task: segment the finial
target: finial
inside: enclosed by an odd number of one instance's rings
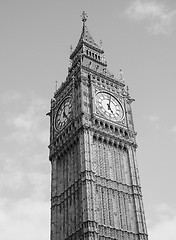
[[[127,95],[129,95],[129,87],[128,86],[126,87]]]
[[[120,79],[123,83],[124,80],[123,75],[123,72],[121,68],[120,71]]]
[[[70,54],[72,54],[73,48],[72,44],[70,47]]]
[[[85,23],[87,20],[88,16],[84,10],[82,14],[83,15],[81,15],[84,26],[85,24]]]
[[[69,71],[72,65],[72,61],[71,58],[69,58],[69,64],[68,71]],[[71,44],[70,49],[70,55],[71,57],[71,55],[73,51],[73,46]]]
[[[102,49],[103,44],[101,39],[100,41],[100,48]]]
[[[122,69],[118,70],[120,71],[120,77],[123,78],[123,74]]]
[[[55,85],[55,89],[57,92],[58,86],[58,82],[56,80]]]

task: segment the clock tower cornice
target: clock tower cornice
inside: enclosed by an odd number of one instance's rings
[[[54,97],[56,100],[61,93],[62,92],[67,92],[71,90],[73,86],[73,79],[71,77],[67,77],[65,82],[62,82],[61,86],[56,90],[54,94]]]
[[[67,131],[67,137],[64,130],[60,135],[59,134],[55,140],[49,145],[50,153],[50,161],[52,161],[56,155],[62,155],[70,149],[79,139],[80,133],[82,133],[88,131],[92,134],[93,138],[110,145],[114,145],[116,147],[126,148],[126,149],[130,146],[134,147],[135,149],[137,148],[137,144],[136,143],[135,138],[133,138],[133,134],[129,133],[128,137],[123,133],[117,135],[106,131],[102,131],[101,129],[96,129],[95,126],[85,125],[81,125],[81,126],[77,128],[75,132],[69,133]]]
[[[79,52],[83,47],[84,49],[84,45],[85,46],[91,49],[96,51],[101,54],[105,53],[104,52],[103,50],[98,47],[95,46],[88,42],[83,39],[82,39],[80,40],[79,40],[78,44],[75,49],[70,56],[70,59],[73,60],[73,59]]]
[[[96,82],[96,79],[94,78],[98,77],[99,79],[103,79],[105,82],[105,80],[109,81],[109,84],[112,83],[121,87],[125,87],[125,84],[118,79],[116,78],[114,78],[100,72],[98,72],[95,70],[83,65],[81,65],[81,69],[86,71],[89,76],[91,73],[92,79],[90,79],[94,82]]]

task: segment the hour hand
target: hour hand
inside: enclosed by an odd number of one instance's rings
[[[110,102],[108,105],[107,103],[108,109],[109,110],[113,113],[113,112],[110,106]]]
[[[110,103],[107,103],[108,109],[109,110],[111,110],[110,105]]]
[[[64,116],[62,117],[67,118],[67,116],[64,110],[63,115]]]

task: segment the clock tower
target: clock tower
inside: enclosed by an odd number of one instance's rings
[[[51,102],[50,119],[50,143],[49,147],[50,151],[51,171],[51,240],[148,240],[138,169],[136,159],[136,150],[137,146],[135,137],[136,135],[134,128],[131,105],[133,101],[124,83],[122,75],[118,78],[109,72],[101,44],[99,46],[92,38],[86,25],[87,15],[83,11],[82,18],[83,25],[80,38],[76,47],[70,56],[70,64],[65,82],[57,89]]]

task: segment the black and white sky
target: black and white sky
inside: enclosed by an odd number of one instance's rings
[[[69,63],[70,45],[76,46],[81,33],[82,24],[80,15],[84,9],[88,16],[87,25],[90,32],[96,42],[102,41],[109,70],[116,76],[119,76],[119,70],[122,69],[125,82],[129,87],[131,96],[136,100],[133,104],[133,112],[138,144],[137,157],[144,200],[144,204],[150,240],[176,240],[176,210],[175,172],[176,164],[176,82],[175,78],[176,68],[176,0],[96,0],[92,1],[78,0],[71,1],[67,0],[0,0],[0,77],[1,81],[0,94],[0,107],[1,111],[0,126],[1,137],[0,142],[0,226],[1,238],[5,240],[17,239],[22,240],[49,240],[50,208],[50,163],[48,159],[49,129],[49,119],[45,116],[50,107],[50,100],[53,96],[56,80],[59,86],[66,79]]]

